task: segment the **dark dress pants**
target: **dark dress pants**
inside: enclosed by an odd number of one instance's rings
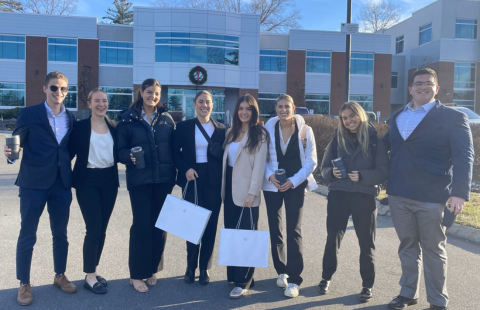
[[[201,240],[200,244],[196,245],[187,241],[187,269],[195,270],[199,266],[200,270],[206,270],[212,268],[212,255],[214,247],[217,230],[218,219],[221,206],[221,183],[216,186],[210,182],[208,164],[206,163],[197,164],[197,171],[198,177],[196,181],[198,205],[211,211],[212,212]],[[185,199],[191,203],[195,203],[195,182],[190,181],[188,185],[187,191]]]
[[[163,255],[167,237],[167,233],[155,227],[155,224],[167,195],[171,193],[174,185],[165,183],[151,184],[139,186],[130,189],[129,192],[132,209],[133,221],[130,231],[129,254],[130,279],[146,279],[152,277],[152,275],[163,269]]]
[[[362,279],[362,287],[373,288],[375,276],[374,260],[376,227],[376,219],[377,213],[374,195],[356,192],[347,192],[334,190],[328,193],[327,216],[327,239],[323,259],[323,267],[322,278],[326,280],[330,280],[337,269],[337,257],[341,242],[345,233],[350,215],[352,216],[355,231],[359,242],[360,250],[360,272]]]
[[[99,263],[105,240],[108,223],[114,207],[118,190],[114,167],[100,169],[87,169],[87,175],[84,185],[76,190],[76,195],[86,226],[86,234],[84,239],[83,252],[83,262],[84,260],[83,271],[86,273],[94,273]]]
[[[68,252],[67,227],[72,196],[71,189],[64,186],[60,172],[58,172],[54,184],[48,189],[33,189],[21,187],[19,191],[21,220],[21,228],[17,244],[17,255],[16,259],[17,271],[17,278],[21,283],[26,284],[30,283],[30,273],[33,248],[36,242],[36,234],[40,218],[42,214],[46,204],[49,215],[50,223],[53,239],[53,248],[54,268],[55,274],[61,274],[65,272]]]
[[[305,191],[307,180],[295,188],[292,188],[284,192],[276,192],[264,191],[264,196],[266,204],[270,234],[272,257],[277,274],[287,274],[289,277],[288,282],[300,285],[303,280],[301,276],[304,267],[303,258],[303,250],[301,228]],[[282,205],[285,204],[286,227],[286,249],[283,235],[282,234]]]
[[[251,230],[250,212],[249,208],[243,208],[234,204],[232,196],[232,172],[233,168],[227,165],[226,177],[224,209],[224,227],[230,229],[235,229],[239,220],[242,209],[244,209],[239,229]],[[254,286],[254,282],[253,278],[255,267],[243,267],[227,266],[227,278],[228,282],[234,282],[236,287],[240,287],[248,290],[249,288]],[[251,207],[254,230],[258,230],[259,207]]]

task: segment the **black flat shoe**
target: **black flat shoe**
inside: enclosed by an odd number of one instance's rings
[[[414,299],[408,298],[400,295],[396,297],[388,304],[388,307],[389,309],[400,310],[404,309],[409,306],[414,305],[418,303],[418,299]]]
[[[371,288],[368,288],[364,287],[361,292],[360,294],[360,298],[359,298],[362,303],[364,303],[369,302],[372,298],[373,296]]]
[[[322,279],[318,286],[319,287],[318,290],[321,295],[324,295],[328,293],[329,289],[329,287],[330,281],[329,281]]]
[[[107,287],[108,284],[106,280],[101,276],[97,275],[96,277],[97,281],[105,287]]]
[[[107,293],[107,289],[101,283],[97,282],[93,285],[93,287],[91,286],[85,281],[83,285],[86,289],[96,294],[103,294]]]
[[[195,270],[189,269],[187,269],[185,274],[184,279],[185,283],[190,284],[194,283],[195,279]]]
[[[207,285],[210,281],[209,274],[207,270],[200,270],[199,280],[199,284],[203,285]]]
[[[432,304],[430,304],[430,308],[428,309],[433,310],[447,310],[447,307],[445,306],[436,306]]]

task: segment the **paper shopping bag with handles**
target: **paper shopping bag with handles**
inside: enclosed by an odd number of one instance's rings
[[[198,200],[195,182],[195,203],[191,203],[185,200],[184,199],[188,186],[188,182],[181,198],[168,194],[164,203],[156,223],[156,227],[192,243],[199,244],[211,215],[211,211],[198,206]]]
[[[250,208],[251,230],[238,229],[243,213],[243,209],[236,229],[228,229],[222,228],[220,232],[220,237],[218,261],[219,265],[227,266],[248,267],[260,267],[267,268],[268,266],[269,238],[270,239],[268,231],[253,230],[253,218]]]

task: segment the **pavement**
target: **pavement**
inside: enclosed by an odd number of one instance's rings
[[[350,221],[339,255],[339,264],[337,272],[333,277],[329,294],[324,296],[318,295],[317,286],[321,278],[321,264],[326,235],[326,197],[309,191],[305,196],[304,217],[302,227],[304,247],[304,278],[299,297],[292,299],[285,298],[282,289],[276,287],[276,274],[270,257],[268,268],[256,268],[255,273],[255,286],[246,297],[236,300],[229,299],[228,294],[234,287],[226,282],[226,267],[216,265],[218,250],[218,234],[213,267],[210,271],[211,283],[205,287],[196,284],[188,285],[182,281],[186,266],[186,256],[185,241],[169,234],[165,254],[165,270],[159,273],[159,282],[146,293],[138,293],[129,285],[128,256],[129,229],[132,219],[123,166],[119,165],[121,184],[116,205],[109,224],[106,242],[98,272],[109,281],[108,293],[104,295],[95,295],[83,288],[82,249],[85,227],[74,192],[68,231],[70,244],[66,276],[79,287],[76,294],[66,294],[52,285],[54,277],[51,238],[47,209],[40,220],[33,257],[31,282],[34,302],[28,309],[54,310],[67,309],[129,309],[184,309],[189,310],[206,309],[211,310],[222,309],[329,309],[387,309],[386,304],[399,293],[400,264],[397,253],[399,242],[389,217],[378,216],[376,251],[376,281],[373,289],[374,297],[370,303],[363,304],[358,301],[361,284],[358,261],[359,249],[353,226]],[[15,252],[20,222],[18,188],[14,184],[20,165],[7,165],[5,160],[0,161],[0,309],[26,309],[16,304],[18,283],[15,273]],[[450,309],[480,310],[480,244],[449,236],[447,245],[448,257],[448,289],[450,297]],[[422,277],[419,304],[408,308],[410,310],[429,309]],[[265,206],[263,202],[260,208],[259,230],[268,230]],[[179,197],[180,189],[175,186],[173,194]],[[223,211],[219,221],[219,230],[223,225]],[[0,141],[5,138],[0,133]]]

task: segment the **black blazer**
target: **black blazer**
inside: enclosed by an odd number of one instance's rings
[[[187,182],[185,175],[190,168],[197,169],[195,143],[195,119],[191,119],[185,121],[179,122],[173,136],[173,150],[175,165],[178,171],[177,178],[177,184],[183,188]],[[210,181],[212,186],[217,186],[221,189],[222,169],[222,161],[215,159],[209,154],[207,154],[208,165],[210,176]],[[223,145],[225,138],[225,126],[211,119],[215,129],[211,137],[212,141]]]
[[[77,156],[73,171],[72,186],[76,189],[83,187],[86,177],[89,152],[91,132],[91,122],[89,118],[74,123],[73,131],[70,138],[69,149],[71,157]],[[114,168],[116,179],[116,186],[119,186],[117,164],[118,158],[115,145],[116,141],[116,129],[106,121],[109,130],[114,142],[113,152],[114,156]]]
[[[455,196],[468,200],[470,195],[470,187],[474,157],[474,152],[471,131],[468,124],[468,117],[462,112],[446,107],[437,100],[435,105],[425,116],[408,138],[404,141],[397,126],[397,117],[402,112],[403,108],[393,113],[389,130],[383,139],[388,150],[391,150],[391,162],[387,194],[396,195],[422,202],[445,203],[450,196]]]
[[[48,189],[54,184],[59,168],[61,174],[63,183],[66,188],[70,189],[72,176],[71,165],[71,159],[68,149],[69,137],[72,130],[75,119],[73,113],[66,109],[66,112],[70,120],[70,124],[69,129],[59,144],[48,120],[47,113],[44,102],[37,105],[22,108],[18,116],[12,135],[20,135],[20,144],[23,149],[23,157],[21,161],[19,173],[15,184],[21,187],[36,189]]]

